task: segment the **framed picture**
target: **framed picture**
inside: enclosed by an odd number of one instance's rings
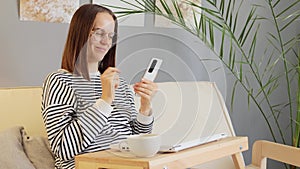
[[[145,15],[143,14],[131,14],[133,15],[123,16],[124,17],[116,16],[118,17],[119,25],[122,26],[144,26],[144,19]],[[109,7],[110,6],[115,6],[122,7],[126,8],[127,7],[131,9],[134,9],[133,6],[127,4],[119,0],[93,0],[93,2],[92,3],[101,5],[106,6],[114,12],[120,11],[120,9]],[[128,0],[126,1],[136,5],[140,5],[136,3],[137,2],[133,0]]]
[[[176,0],[186,22],[187,23],[194,23],[194,15],[193,10],[198,18],[200,18],[200,17],[199,13],[202,12],[198,9],[196,9],[187,3],[188,2],[193,2],[193,3],[201,5],[201,0]],[[178,28],[178,26],[173,23],[165,18],[161,16],[155,15],[155,21],[154,23],[155,27],[163,27],[174,28]],[[170,8],[170,9],[175,16],[176,12],[176,11],[174,7],[173,8],[172,0],[165,0]],[[164,8],[163,7],[159,0],[155,0],[156,5],[163,11]]]
[[[79,0],[53,0],[49,1],[41,0],[20,0],[20,20],[25,21],[36,21],[45,22],[66,23],[70,23],[70,21],[74,13],[77,9],[79,6]]]

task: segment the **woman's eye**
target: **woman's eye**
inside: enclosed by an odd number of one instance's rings
[[[97,32],[96,35],[103,37],[105,36],[105,33],[101,32]]]

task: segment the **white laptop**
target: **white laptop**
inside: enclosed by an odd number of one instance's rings
[[[167,144],[161,145],[159,152],[164,153],[169,153],[176,152],[190,148],[208,143],[215,141],[217,141],[223,138],[226,138],[228,134],[224,133],[218,133],[220,134],[215,134],[211,136],[203,137],[199,138],[189,141],[183,142],[176,144]],[[115,144],[111,144],[110,147],[112,149],[123,151],[129,151],[129,147],[126,146],[128,145],[120,145],[117,143],[113,143]]]
[[[228,124],[231,124],[224,102],[214,83],[207,83],[179,82],[174,85],[166,84],[159,84],[159,90],[153,99],[153,111],[155,119],[153,128],[153,132],[161,135],[162,146],[161,147],[160,152],[175,152],[192,147],[221,139],[230,136],[235,135]]]
[[[159,151],[162,152],[177,152],[186,149],[190,148],[204,144],[215,141],[217,141],[228,136],[227,135],[226,133],[218,133],[220,134],[216,134],[209,136],[203,137],[188,141],[179,143],[178,144],[162,145],[161,146]]]

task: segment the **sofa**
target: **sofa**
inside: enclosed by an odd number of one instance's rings
[[[54,158],[49,148],[49,144],[47,139],[45,130],[40,112],[41,97],[42,89],[39,87],[30,87],[26,88],[8,88],[0,89],[0,99],[1,107],[0,116],[1,114],[0,123],[0,169],[54,169]]]
[[[153,99],[153,110],[155,118],[155,123],[153,129],[153,133],[157,133],[166,136],[175,130],[185,136],[178,139],[188,139],[192,136],[198,136],[207,135],[220,132],[226,132],[229,137],[235,135],[223,98],[218,89],[215,83],[211,82],[202,81],[200,82],[166,82],[158,83],[159,90]],[[42,91],[41,87],[21,87],[17,88],[4,88],[0,89],[1,116],[0,121],[0,169],[35,169],[44,168],[42,169],[54,168],[54,158],[49,148],[49,144],[47,138],[41,115],[41,95]],[[204,164],[200,166],[195,166],[195,168],[212,169],[219,168],[234,169],[234,164],[230,157],[221,159]],[[136,96],[136,103],[138,107],[140,97]],[[188,126],[186,131],[180,131],[184,126]]]

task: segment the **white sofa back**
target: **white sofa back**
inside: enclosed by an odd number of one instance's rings
[[[29,87],[27,88],[6,88],[0,89],[0,101],[1,105],[0,114],[1,118],[0,119],[0,130],[15,126],[24,126],[28,134],[33,135],[39,135],[46,136],[46,130],[45,130],[41,114],[41,97],[42,91],[41,87]]]

